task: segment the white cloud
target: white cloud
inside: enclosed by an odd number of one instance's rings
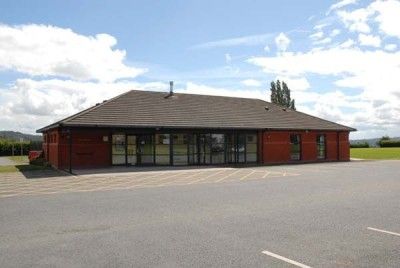
[[[379,29],[383,32],[388,35],[393,36],[400,38],[399,16],[400,12],[400,1],[392,0],[386,1],[376,1],[369,6],[373,9],[378,12],[378,14],[375,19],[379,24]]]
[[[305,77],[297,77],[281,76],[277,76],[275,80],[278,80],[283,81],[287,84],[291,91],[302,91],[306,90],[310,88],[310,85],[308,81]]]
[[[342,8],[349,5],[357,3],[357,0],[342,0],[338,2],[330,6],[330,7],[327,13],[329,14],[331,11]]]
[[[266,52],[270,52],[270,47],[267,45],[265,45],[264,50]]]
[[[194,83],[192,82],[188,82],[185,88],[180,88],[176,90],[176,92],[183,93],[200,94],[204,95],[227,96],[234,97],[253,98],[265,100],[268,98],[267,93],[265,89],[260,90],[256,89],[237,90],[233,90],[229,88],[217,87],[213,87],[201,84]]]
[[[350,31],[357,32],[368,33],[372,30],[371,29],[367,22],[368,22],[369,17],[375,12],[370,8],[361,8],[356,10],[348,12],[348,11],[341,10],[337,12],[337,14],[341,20]]]
[[[190,48],[192,49],[204,49],[219,48],[223,47],[244,46],[250,46],[261,45],[269,42],[274,39],[273,38],[274,34],[261,34],[257,35],[253,35],[245,36],[234,38],[225,39],[214,41],[207,42],[195,45]]]
[[[361,45],[365,46],[380,47],[381,45],[381,40],[379,36],[368,35],[364,34],[359,34],[358,37],[358,39]]]
[[[231,55],[228,53],[226,53],[225,56],[225,61],[227,64],[231,63],[232,59]]]
[[[347,40],[340,44],[339,47],[340,48],[348,48],[352,47],[355,43],[355,41],[351,39],[347,39]]]
[[[331,31],[333,32],[330,33],[330,37],[334,37],[340,34],[341,32],[341,30],[339,29],[335,29]]]
[[[384,49],[390,51],[394,51],[398,48],[397,44],[388,44],[386,45],[385,45]]]
[[[136,82],[122,81],[114,83],[79,82],[77,81],[53,79],[47,80],[18,79],[10,88],[0,90],[0,122],[1,129],[9,129],[32,133],[37,129],[73,114],[89,107],[97,103],[115,96],[132,89],[147,90],[167,91],[168,85],[160,82],[140,84]]]
[[[400,130],[400,98],[394,97],[400,94],[400,64],[400,51],[389,53],[381,50],[373,51],[363,51],[358,48],[338,48],[317,50],[301,53],[288,52],[269,57],[254,57],[247,61],[260,67],[267,73],[281,76],[298,77],[309,75],[327,76],[335,80],[334,86],[344,88],[343,95],[349,88],[360,89],[360,94],[342,97],[338,95],[329,95],[332,86],[323,90],[327,93],[318,93],[306,91],[293,91],[296,102],[302,107],[308,107],[304,111],[362,129],[364,129],[355,135],[363,135],[384,129]],[[373,107],[377,100],[382,100],[386,103],[378,107]],[[353,112],[344,112],[343,108],[353,109]],[[304,101],[309,105],[303,106]],[[321,102],[322,97],[325,101]]]
[[[291,41],[285,34],[281,32],[275,39],[275,43],[279,51],[286,51]]]
[[[122,78],[133,78],[146,71],[144,69],[128,66],[124,63],[126,52],[123,50],[113,49],[117,42],[113,36],[106,34],[98,34],[95,36],[86,36],[78,34],[69,29],[43,25],[30,24],[17,26],[0,25],[0,68],[11,70],[30,75],[44,77],[52,76],[70,78],[76,80],[83,80],[112,81]]]
[[[332,39],[333,38],[327,37],[326,38],[319,40],[313,42],[313,44],[318,45],[322,45],[331,43]]]
[[[316,25],[312,28],[315,30],[318,30],[319,31],[328,26],[330,24],[326,23],[321,23]]]
[[[391,0],[381,1],[378,0],[373,2],[366,7],[357,9],[349,12],[341,10],[337,12],[339,17],[349,30],[359,32],[368,33],[371,31],[371,27],[368,24],[369,20],[373,19],[374,21],[378,23],[378,26],[381,32],[394,37],[400,38],[400,29],[398,26],[398,20],[400,12],[400,1],[395,0]]]
[[[322,31],[317,31],[319,32],[316,32],[312,34],[309,36],[310,38],[315,40],[318,39],[322,38],[324,34]]]
[[[252,79],[245,79],[247,80],[242,80],[241,83],[246,86],[251,87],[259,87],[263,84],[258,80]]]

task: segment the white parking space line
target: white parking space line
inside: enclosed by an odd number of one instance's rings
[[[262,251],[262,253],[267,255],[278,259],[294,265],[299,267],[306,268],[311,268],[311,267],[301,263],[295,261],[279,255],[268,251]]]
[[[188,184],[192,184],[200,182],[212,177],[219,174],[226,172],[226,170],[221,170],[217,172],[212,172],[212,173],[205,176],[197,180],[187,183]]]
[[[369,227],[367,229],[378,232],[380,232],[393,235],[398,236],[400,237],[400,233],[397,233],[393,232],[380,229]]]
[[[239,169],[235,171],[234,172],[222,177],[215,181],[216,182],[220,182],[233,175],[240,172],[240,171],[244,171],[240,169]]]
[[[245,179],[255,173],[256,171],[253,170],[251,171],[247,174],[240,178],[241,181]]]
[[[265,173],[262,177],[262,178],[266,178],[270,173],[269,171],[265,171]]]

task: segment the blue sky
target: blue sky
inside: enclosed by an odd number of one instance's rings
[[[103,1],[1,1],[0,6],[0,55],[4,60],[0,64],[0,129],[13,129],[31,133],[44,125],[130,89],[157,90],[168,90],[168,80],[175,80],[176,91],[203,94],[242,96],[269,99],[268,86],[271,80],[281,78],[288,82],[299,110],[358,128],[359,132],[351,134],[353,138],[373,137],[384,135],[400,136],[400,80],[399,23],[400,2],[396,0],[380,1],[343,0],[339,1]]]

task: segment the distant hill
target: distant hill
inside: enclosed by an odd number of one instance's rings
[[[378,147],[377,144],[377,142],[381,139],[379,138],[372,138],[370,139],[362,139],[350,140],[350,144],[354,144],[367,142],[370,146],[371,147]],[[400,137],[390,137],[390,139],[395,140],[400,140]]]
[[[25,141],[42,141],[42,137],[41,135],[37,135],[25,134],[20,132],[10,131],[0,131],[0,139],[6,139],[8,140],[19,141],[21,137]]]

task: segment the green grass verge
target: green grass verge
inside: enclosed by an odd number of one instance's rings
[[[367,159],[388,160],[399,159],[400,161],[400,148],[351,148],[350,153],[351,158]]]
[[[50,169],[50,167],[40,166],[25,164],[21,165],[16,165],[0,166],[0,173],[8,173],[21,171],[20,172],[26,171],[39,170],[43,170]]]
[[[19,164],[20,163],[28,163],[29,161],[28,156],[9,156],[8,158],[13,161]]]

